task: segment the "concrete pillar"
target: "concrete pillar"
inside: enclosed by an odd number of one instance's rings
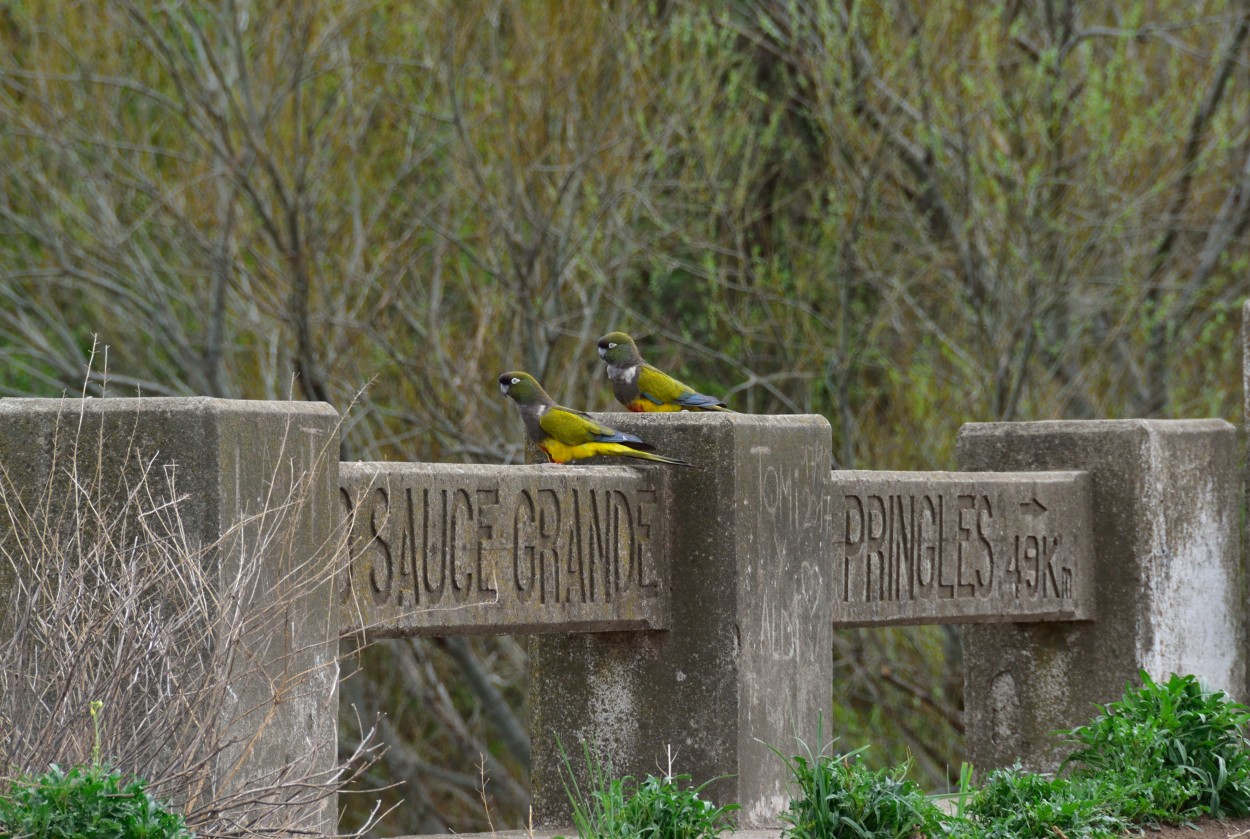
[[[1243,348],[1243,422],[1239,453],[1243,467],[1242,479],[1243,483],[1242,507],[1243,523],[1249,521],[1250,511],[1250,299],[1243,304],[1242,338]],[[1243,611],[1243,630],[1246,634],[1243,638],[1250,642],[1250,593],[1247,591]],[[1243,564],[1250,556],[1250,526],[1243,525],[1242,536],[1242,548]],[[1241,695],[1244,702],[1250,695],[1250,667],[1246,667],[1247,682]]]
[[[338,473],[337,413],[326,404],[238,401],[203,398],[147,398],[139,399],[0,399],[0,464],[6,510],[0,541],[19,563],[34,561],[12,548],[31,524],[61,542],[35,548],[58,558],[31,566],[71,579],[82,558],[76,537],[89,547],[113,540],[91,572],[104,585],[127,586],[127,563],[142,562],[147,570],[167,562],[170,574],[208,575],[201,608],[181,603],[153,604],[165,622],[181,616],[184,628],[170,637],[192,639],[193,651],[152,652],[189,668],[122,691],[104,710],[104,759],[117,760],[114,747],[130,756],[125,769],[150,776],[170,771],[191,771],[196,748],[223,737],[227,747],[214,755],[208,788],[173,790],[194,807],[241,791],[280,784],[284,768],[299,776],[330,770],[336,764],[338,605],[333,595]],[[186,731],[151,730],[152,704],[193,701],[207,667],[225,675],[228,685],[212,708],[193,707]],[[335,833],[338,807],[333,796],[298,807],[305,829]],[[0,584],[0,631],[11,634],[23,618],[15,611],[11,576]],[[245,823],[258,812],[245,799],[227,816]],[[136,526],[141,515],[169,540],[154,549],[152,531]],[[151,590],[135,595],[136,621],[148,612]],[[90,621],[97,601],[86,596],[83,621]],[[176,567],[186,561],[200,562],[198,570]],[[307,797],[307,790],[292,786],[290,795]],[[37,724],[47,705],[25,721]],[[16,592],[17,609],[29,595]]]
[[[582,741],[589,743],[616,775],[643,776],[664,771],[666,746],[675,752],[674,772],[690,774],[697,783],[720,777],[708,790],[712,801],[741,803],[741,827],[771,826],[788,802],[785,768],[768,746],[794,753],[796,735],[814,744],[819,713],[829,717],[832,680],[829,559],[832,554],[830,504],[831,431],[826,419],[815,416],[755,416],[717,413],[628,415],[614,413],[605,418],[615,428],[638,434],[664,454],[688,460],[700,469],[642,465],[667,480],[661,495],[669,540],[666,549],[671,565],[672,613],[669,631],[533,637],[530,641],[530,696],[533,802],[537,824],[569,824],[557,736],[579,769]]]
[[[1089,472],[1093,487],[1094,620],[1086,622],[965,626],[965,719],[969,760],[981,771],[1021,761],[1031,770],[1056,769],[1062,744],[1051,732],[1090,720],[1095,704],[1116,700],[1142,668],[1158,679],[1172,672],[1197,674],[1209,685],[1240,699],[1245,677],[1239,547],[1239,477],[1235,428],[1221,420],[1119,420],[969,424],[960,431],[957,447],[960,469],[983,471],[1083,470]]]

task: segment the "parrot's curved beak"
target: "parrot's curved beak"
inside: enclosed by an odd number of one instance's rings
[[[506,383],[500,383],[499,387],[501,392],[505,396],[507,396],[509,387]]]
[[[606,356],[607,348],[603,346],[598,346],[598,354],[600,358],[606,360]]]

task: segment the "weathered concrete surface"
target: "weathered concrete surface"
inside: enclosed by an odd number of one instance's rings
[[[337,627],[333,575],[338,459],[337,412],[325,404],[184,398],[102,399],[0,399],[0,460],[7,484],[24,499],[49,498],[45,515],[60,528],[75,527],[74,503],[83,503],[83,491],[102,505],[115,505],[143,479],[153,498],[142,502],[152,515],[172,516],[162,503],[177,499],[177,511],[188,549],[215,546],[203,559],[219,582],[222,598],[235,597],[242,634],[231,661],[229,698],[216,720],[233,744],[217,757],[213,796],[274,782],[270,773],[292,763],[300,772],[330,770],[337,758]],[[305,823],[309,829],[333,832],[337,822],[336,800],[332,797],[308,808]],[[123,726],[131,709],[141,717],[146,709],[110,707],[105,712],[109,728]],[[0,597],[0,609],[11,608],[8,595]],[[197,674],[182,674],[192,688]],[[75,496],[71,471],[82,490]],[[0,627],[9,617],[0,612]]]
[[[1073,472],[995,474],[936,472],[833,471],[834,598],[832,608],[834,626],[1092,619],[1092,561],[1091,494],[1088,474]]]
[[[1243,304],[1242,338],[1243,344],[1243,421],[1240,453],[1242,458],[1243,470],[1243,493],[1242,500],[1243,526],[1241,536],[1243,571],[1250,560],[1250,299]],[[1248,588],[1243,609],[1243,630],[1246,640],[1250,644],[1250,586]],[[1242,693],[1243,701],[1250,696],[1250,667],[1246,667],[1247,682]],[[1245,652],[1250,657],[1250,648]]]
[[[1145,421],[1123,420],[977,424],[964,425],[956,446],[961,468],[973,470],[1086,470],[1092,476],[1097,620],[1088,623],[969,626],[964,631],[966,729],[969,760],[982,771],[1021,760],[1030,770],[1054,769],[1061,745],[1051,732],[1089,719],[1095,704],[1116,700],[1141,668],[1160,678],[1172,672],[1191,673],[1238,698],[1244,685],[1241,576],[1238,539],[1239,485],[1236,431],[1222,420]]]
[[[832,680],[829,557],[832,553],[829,496],[831,429],[823,417],[685,413],[638,415],[612,413],[604,421],[657,445],[659,452],[695,463],[702,469],[643,465],[638,468],[670,481],[664,496],[673,516],[667,549],[671,559],[673,613],[669,632],[531,637],[530,692],[534,817],[539,826],[569,823],[557,736],[581,772],[580,742],[589,742],[614,772],[642,777],[665,765],[665,746],[674,747],[674,772],[690,774],[697,782],[720,777],[707,791],[715,803],[740,802],[739,823],[745,827],[771,826],[789,801],[785,768],[768,747],[796,748],[794,737],[815,738],[818,715],[830,713]]]
[[[624,467],[508,466],[390,463],[343,463],[340,468],[340,498],[347,511],[350,529],[351,573],[340,593],[342,633],[364,630],[368,636],[488,634],[661,629],[668,626],[667,514],[659,494],[661,477],[652,471]]]

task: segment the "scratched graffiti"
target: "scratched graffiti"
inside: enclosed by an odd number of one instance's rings
[[[757,599],[760,648],[774,661],[792,661],[800,658],[800,650],[806,647],[803,633],[810,633],[812,621],[826,620],[825,574],[821,557],[828,539],[831,515],[829,487],[829,451],[823,441],[787,450],[781,458],[768,446],[751,449],[754,484],[754,520],[749,532],[757,550],[760,573],[752,582],[769,593]]]

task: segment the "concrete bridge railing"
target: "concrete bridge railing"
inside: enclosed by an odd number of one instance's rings
[[[133,448],[175,476],[188,531],[210,544],[273,500],[277,486],[303,485],[316,501],[291,520],[293,542],[239,539],[220,563],[274,568],[274,580],[290,580],[291,569],[335,582],[297,588],[285,621],[258,624],[253,645],[261,662],[318,675],[319,689],[292,704],[265,665],[239,680],[249,713],[223,708],[221,726],[268,717],[220,783],[270,771],[306,743],[310,760],[333,765],[336,718],[333,654],[340,637],[529,633],[533,796],[536,824],[556,824],[567,817],[557,744],[589,743],[619,772],[640,775],[652,770],[668,744],[681,748],[682,769],[699,779],[718,777],[712,795],[740,802],[742,827],[772,825],[789,798],[782,765],[768,749],[811,735],[832,704],[831,636],[836,627],[936,622],[964,623],[968,759],[983,769],[1020,760],[1034,768],[1053,766],[1049,731],[1085,721],[1092,704],[1113,700],[1138,670],[1192,672],[1239,698],[1246,695],[1239,539],[1240,476],[1234,427],[1219,420],[967,424],[958,438],[959,473],[831,472],[831,427],[819,416],[613,415],[612,421],[701,469],[338,463],[335,413],[325,405],[196,399],[0,400],[0,464],[14,487],[41,488],[56,477],[54,450],[81,428]],[[309,822],[328,832],[336,813],[331,800],[311,809]]]

